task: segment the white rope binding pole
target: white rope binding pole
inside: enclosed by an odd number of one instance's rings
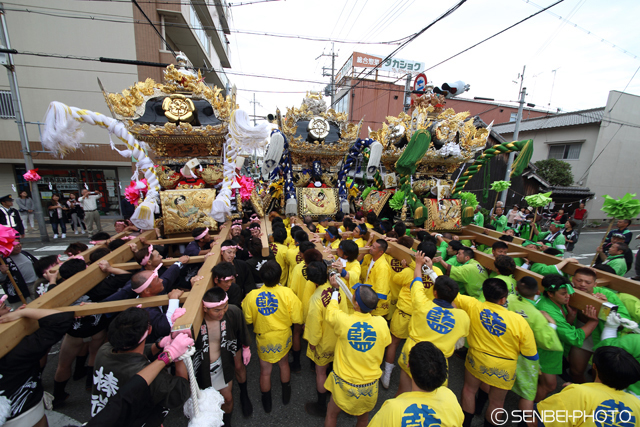
[[[195,346],[190,346],[188,350],[183,355],[178,358],[178,360],[183,361],[187,369],[191,392],[191,398],[189,399],[193,412],[193,418],[197,418],[200,414],[199,405],[199,400],[201,396],[200,391],[195,374],[192,361],[192,357],[195,353]]]
[[[127,146],[127,150],[117,150],[111,140],[111,147],[125,157],[130,157],[136,165],[137,170],[142,172],[148,183],[148,190],[144,201],[139,205],[131,218],[132,222],[140,228],[146,230],[154,228],[154,214],[159,212],[158,204],[160,185],[152,162],[147,153],[148,148],[145,143],[137,140],[126,128],[122,122],[93,111],[71,107],[56,101],[52,101],[44,118],[45,127],[40,138],[44,149],[51,152],[56,156],[63,157],[67,154],[77,150],[84,135],[80,128],[81,123],[86,123],[104,128],[117,137]]]
[[[191,346],[186,353],[177,359],[184,362],[187,369],[191,393],[191,397],[185,404],[183,408],[184,415],[191,420],[189,422],[189,427],[219,427],[223,425],[223,412],[221,407],[225,400],[220,393],[212,387],[202,390],[199,389],[193,366],[192,357],[195,353],[195,347]]]

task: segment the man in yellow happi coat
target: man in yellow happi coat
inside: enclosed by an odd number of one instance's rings
[[[412,378],[410,391],[400,394],[396,398],[387,400],[371,421],[368,427],[407,426],[461,427],[464,418],[462,410],[454,393],[444,385],[448,375],[447,363],[442,351],[430,342],[420,342],[411,349],[410,358],[415,362],[410,365]]]
[[[287,257],[288,247],[284,243],[287,236],[284,227],[278,227],[274,229],[272,234],[274,242],[269,245],[274,255],[276,260],[280,266],[282,271],[279,283],[283,286],[287,286],[289,269],[288,268]]]
[[[388,245],[386,241],[382,239],[378,239],[372,245],[369,252],[364,258],[361,267],[360,279],[362,283],[370,284],[377,295],[379,300],[377,306],[371,313],[373,315],[385,316],[389,311],[389,306],[388,299],[390,291],[390,287],[389,283],[391,279],[392,271],[385,255]]]
[[[453,307],[452,303],[458,295],[458,285],[454,280],[446,276],[436,277],[436,273],[432,270],[433,266],[432,261],[421,252],[416,253],[414,279],[410,287],[413,313],[409,327],[409,337],[406,341],[399,359],[399,364],[402,369],[398,394],[411,390],[411,374],[410,369],[411,361],[409,357],[411,350],[417,343],[427,341],[432,343],[441,350],[447,359],[452,355],[459,340],[469,334],[470,324],[469,316],[465,311]],[[435,283],[432,291],[433,299],[428,299],[427,293],[422,285],[425,273]],[[445,385],[449,384],[445,380]]]
[[[537,348],[532,330],[524,318],[520,315],[505,308],[508,292],[507,284],[499,278],[488,278],[482,285],[482,292],[486,301],[482,303],[473,297],[458,295],[454,302],[457,307],[467,312],[471,323],[470,332],[467,339],[469,346],[465,364],[465,376],[461,405],[465,414],[464,427],[470,426],[475,412],[475,397],[482,381],[489,386],[489,404],[486,414],[485,422],[492,423],[490,417],[493,411],[503,407],[506,395],[514,383],[518,357],[520,355],[531,360],[538,360]]]
[[[340,410],[357,417],[357,426],[362,427],[366,426],[369,412],[375,407],[378,395],[378,380],[381,374],[380,366],[386,346],[391,342],[390,333],[384,317],[371,315],[378,302],[377,294],[369,284],[356,284],[353,298],[354,314],[347,314],[340,310],[338,284],[334,275],[329,280],[335,289],[325,314],[325,321],[332,326],[337,337],[337,341],[334,356],[333,370],[329,375],[325,383],[325,389],[332,394],[328,405],[325,426],[335,426]]]
[[[265,285],[259,289],[252,290],[245,298],[242,303],[242,307],[247,324],[253,324],[260,363],[260,387],[262,394],[262,403],[266,413],[270,413],[272,408],[271,389],[271,373],[273,364],[277,363],[280,368],[280,377],[282,385],[282,401],[285,405],[289,403],[291,395],[290,370],[287,356],[292,344],[291,324],[302,324],[302,307],[300,301],[290,288],[279,286],[281,268],[276,261],[271,260],[266,262],[259,270]]]
[[[316,384],[318,398],[317,402],[309,402],[305,404],[305,410],[308,414],[321,417],[326,416],[326,404],[327,392],[324,386],[326,380],[328,364],[334,360],[334,350],[336,345],[337,337],[333,328],[325,319],[326,310],[331,300],[333,289],[327,280],[327,265],[323,262],[312,262],[307,267],[307,278],[316,285],[316,289],[310,299],[306,325],[304,332],[304,337],[308,342],[307,357],[315,363]],[[347,299],[341,291],[338,300],[341,311],[347,312]]]
[[[400,263],[402,268],[400,271],[392,275],[392,283],[400,289],[397,299],[396,308],[391,318],[390,329],[392,336],[392,342],[387,348],[385,355],[384,373],[381,379],[382,385],[386,390],[389,386],[390,378],[394,366],[396,351],[404,339],[409,338],[409,326],[413,311],[410,286],[414,279],[415,262],[413,260],[408,265],[404,260]],[[426,241],[419,244],[418,250],[428,257],[434,257],[437,251],[436,246],[431,242]],[[422,275],[423,285],[427,298],[433,300],[433,280],[427,275]],[[434,266],[433,270],[438,276],[442,275],[441,270]]]

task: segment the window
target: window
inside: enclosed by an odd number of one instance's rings
[[[344,96],[334,104],[334,110],[337,112],[342,112],[347,113],[349,108],[349,96],[348,96],[350,92],[346,92],[348,93]]]
[[[200,20],[197,15],[195,10],[190,3],[190,24],[197,37],[200,41],[207,55],[210,56],[210,37],[206,33]]]
[[[517,118],[517,112],[513,113],[510,113],[510,117],[509,122],[515,122]]]
[[[562,144],[560,145],[551,145],[549,149],[549,153],[548,158],[550,159],[552,158],[560,160],[578,160],[580,154],[581,144]]]
[[[15,114],[12,99],[12,95],[10,91],[0,91],[0,118],[6,119],[15,118]]]

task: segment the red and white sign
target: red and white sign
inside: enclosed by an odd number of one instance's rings
[[[421,73],[416,76],[416,77],[414,81],[413,90],[422,92],[426,90],[427,83],[427,79],[425,73]],[[420,97],[424,94],[420,93],[419,93],[414,94],[418,97]]]

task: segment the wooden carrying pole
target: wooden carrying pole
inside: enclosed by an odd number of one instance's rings
[[[68,306],[90,290],[108,275],[100,270],[97,262],[90,265],[84,272],[73,276],[27,305],[30,308],[58,308]],[[22,318],[12,322],[0,324],[0,358],[3,357],[21,341],[23,337],[32,333],[38,329],[38,322],[32,319]],[[124,245],[101,258],[111,263],[122,263],[134,257],[129,245]],[[131,243],[139,243],[141,237],[150,238],[156,235],[154,231],[150,230],[133,239]]]
[[[15,281],[11,273],[7,267],[7,275],[8,276],[13,287],[23,304],[27,304],[26,300],[18,286]],[[4,258],[0,257],[0,262],[3,266],[8,267],[7,266],[5,262]]]
[[[612,218],[610,222],[607,230],[604,237],[603,237],[599,246],[600,247],[602,247],[608,235],[612,228],[615,218]],[[597,251],[590,265],[594,266],[593,265],[596,263],[597,257],[600,255]]]
[[[186,313],[177,319],[172,328],[172,335],[182,332],[188,331],[194,340],[197,338],[203,318],[202,300],[204,295],[209,289],[213,287],[212,269],[219,261],[221,257],[220,249],[223,241],[226,240],[231,228],[231,221],[227,221],[221,230],[218,238],[212,246],[211,251],[214,254],[206,257],[203,265],[200,269],[198,274],[204,278],[193,284],[188,296],[185,301],[183,306],[186,310]]]
[[[536,223],[537,217],[537,213],[538,207],[536,207],[534,213],[534,218],[531,224],[530,225],[530,231],[529,240],[532,240],[534,229],[537,225]]]
[[[599,286],[605,285],[613,290],[630,294],[636,297],[640,298],[640,283],[633,280],[599,270],[593,269],[597,277],[597,282]],[[563,259],[532,249],[508,242],[503,242],[508,245],[508,251],[524,253],[531,262],[549,265],[556,265],[563,261]],[[481,232],[486,229],[475,226],[464,226],[464,233],[473,235],[473,240],[478,244],[491,245],[499,240]],[[570,275],[574,275],[575,271],[586,266],[578,263],[568,263],[562,268],[562,272]]]
[[[572,295],[569,305],[574,308],[582,310],[587,305],[594,306],[599,313],[603,302],[592,295],[576,290],[576,293]],[[399,260],[405,259],[408,265],[414,259],[415,254],[412,250],[394,242],[388,242],[388,248],[386,253]],[[474,249],[475,260],[487,270],[495,270],[493,256]],[[523,277],[528,276],[534,278],[538,284],[539,288],[543,290],[542,284],[541,284],[543,276],[521,268],[517,267],[513,277],[517,280]],[[371,231],[377,239],[383,237],[377,233]],[[468,230],[464,229],[465,235]]]

